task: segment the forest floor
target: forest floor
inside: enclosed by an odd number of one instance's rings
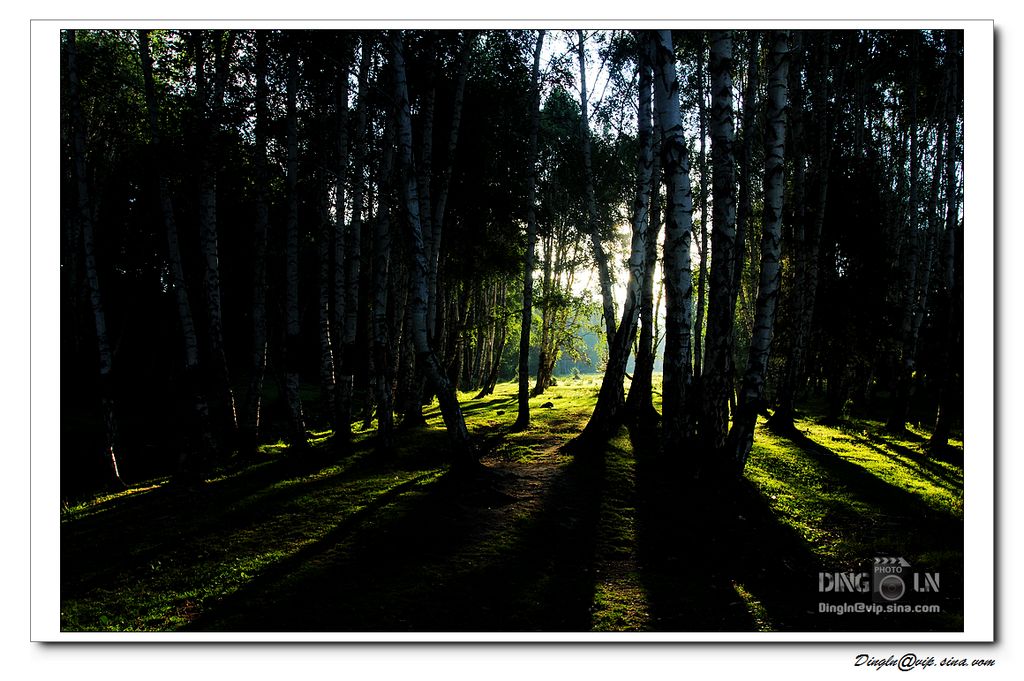
[[[457,483],[445,475],[445,435],[435,405],[424,428],[398,432],[393,456],[375,453],[372,429],[355,433],[352,451],[337,455],[328,446],[327,433],[314,434],[310,454],[291,456],[283,443],[264,445],[257,461],[227,467],[195,490],[156,479],[63,508],[61,522],[61,628],[66,631],[509,632],[651,631],[704,632],[963,631],[963,443],[957,441],[942,458],[926,455],[927,432],[912,428],[900,438],[886,433],[880,422],[853,419],[829,427],[810,417],[799,420],[795,437],[780,437],[760,425],[744,479],[725,488],[689,483],[687,453],[659,457],[647,434],[621,429],[604,451],[571,458],[560,449],[584,426],[596,400],[597,378],[565,379],[531,403],[532,429],[512,432],[516,411],[515,385],[500,384],[494,395],[478,400],[462,395],[467,424],[483,448],[483,484]],[[905,594],[889,602],[871,593],[872,563],[877,558],[904,559]],[[938,606],[939,612],[837,613],[875,600],[905,610]],[[869,592],[835,591],[845,573]]]

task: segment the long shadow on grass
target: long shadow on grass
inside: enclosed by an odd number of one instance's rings
[[[850,428],[843,430],[854,442],[868,447],[915,475],[924,477],[938,486],[951,490],[961,490],[963,485],[962,470],[959,475],[948,468],[937,463],[930,457],[872,431],[867,431],[868,435]],[[922,438],[908,432],[907,439],[913,438],[923,442]]]
[[[138,570],[144,571],[157,560],[167,564],[169,556],[183,569],[199,560],[195,555],[218,543],[216,537],[255,525],[272,517],[303,496],[391,469],[418,470],[438,465],[437,456],[425,449],[397,460],[383,458],[365,449],[350,455],[339,463],[337,471],[322,475],[315,475],[331,466],[331,459],[315,450],[307,457],[287,457],[257,466],[212,482],[194,490],[171,485],[107,502],[101,512],[63,523],[61,529],[61,549],[62,599],[72,597]]]
[[[783,521],[755,485],[745,479],[695,482],[687,458],[696,454],[679,452],[675,457],[654,454],[656,447],[634,435],[634,449],[638,452],[639,532],[641,571],[654,629],[674,631],[747,631],[755,629],[798,632],[955,630],[958,621],[948,613],[962,612],[962,587],[953,582],[940,600],[947,615],[838,615],[818,613],[819,602],[871,602],[871,594],[850,594],[845,597],[818,593],[818,572],[834,570],[795,529]],[[806,455],[813,457],[827,475],[848,488],[848,494],[899,521],[894,529],[903,544],[908,536],[920,551],[936,548],[962,552],[962,524],[947,515],[936,513],[913,495],[885,483],[858,466],[824,451],[818,443],[804,442]],[[865,555],[859,569],[866,569],[874,555],[889,555],[886,534],[882,534],[872,555]],[[849,518],[849,526],[829,528],[839,533],[856,531],[857,518]]]
[[[649,436],[633,432],[632,437],[637,458],[638,520],[639,558],[643,585],[647,593],[653,630],[689,632],[706,631],[806,630],[813,625],[809,619],[819,564],[816,556],[793,530],[779,521],[757,490],[744,480],[696,484],[690,463],[693,452],[659,455]]]
[[[896,556],[910,559],[913,569],[926,571],[938,569],[946,576],[942,593],[928,596],[927,603],[942,605],[943,614],[900,614],[884,617],[868,615],[848,616],[834,619],[830,630],[889,630],[904,631],[957,630],[962,628],[963,588],[962,580],[964,527],[962,519],[948,511],[932,507],[920,496],[885,481],[861,466],[838,455],[798,431],[788,436],[819,468],[848,502],[864,505],[868,511],[859,517],[837,513],[834,518],[835,525],[826,529],[842,537],[858,537],[858,543],[867,544],[870,555],[860,556],[859,569],[871,570],[871,560],[877,556]],[[838,567],[830,564],[826,569]]]
[[[942,544],[949,547],[951,541],[958,541],[958,546],[962,548],[962,520],[949,512],[932,507],[919,496],[880,478],[861,466],[841,456],[798,431],[785,436],[813,459],[831,478],[847,487],[851,495],[874,507],[882,514],[899,520],[908,532],[923,532],[928,535],[936,534]],[[958,537],[949,536],[950,531],[957,530]]]
[[[276,566],[206,611],[190,628],[198,630],[268,631],[546,631],[589,629],[593,587],[594,538],[597,519],[596,491],[602,476],[601,466],[569,462],[536,478],[546,496],[514,505],[506,491],[524,488],[513,475],[489,476],[476,488],[443,480],[418,493],[397,497],[355,526],[340,524],[322,540]]]

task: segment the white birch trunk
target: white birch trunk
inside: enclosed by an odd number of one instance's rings
[[[237,415],[225,350],[219,260],[219,244],[217,227],[215,158],[218,126],[234,33],[214,31],[215,69],[212,103],[209,99],[203,31],[192,31],[196,56],[196,95],[200,119],[200,137],[202,141],[199,162],[199,221],[200,245],[203,258],[203,282],[211,357],[215,371],[217,420],[228,433],[237,431]]]
[[[705,49],[704,32],[699,32],[699,48],[697,60],[697,91],[699,126],[699,149],[698,162],[700,179],[698,201],[700,216],[699,266],[693,342],[694,346],[693,372],[698,384],[702,383],[700,379],[704,372],[704,346],[706,319],[706,294],[708,283],[708,243],[709,229],[708,200],[708,174],[706,147],[707,128],[709,124],[705,91],[707,80],[704,69]],[[714,32],[709,38],[713,41],[716,37]],[[715,78],[713,69],[710,77]],[[716,213],[718,205],[716,201]]]
[[[607,257],[602,246],[593,174],[588,109],[588,101],[586,77],[584,36],[582,30],[577,30],[580,83],[581,127],[581,142],[584,167],[584,175],[589,234],[591,239],[592,253],[598,273],[602,302],[602,312],[605,324],[608,347],[612,348],[616,327],[615,303],[612,289],[613,283]]]
[[[662,139],[661,157],[666,191],[664,258],[664,273],[666,292],[666,345],[664,362],[663,409],[663,435],[666,452],[674,453],[690,435],[690,419],[686,412],[687,394],[691,380],[692,278],[691,262],[692,222],[692,198],[687,150],[682,127],[679,102],[679,84],[671,35],[667,30],[653,32],[655,107],[657,111]]]
[[[293,52],[288,58],[286,93],[287,99],[286,133],[287,155],[287,174],[286,181],[287,203],[285,257],[285,306],[286,328],[285,359],[285,396],[289,419],[291,445],[301,450],[308,446],[300,393],[300,377],[299,372],[300,348],[299,271],[299,238],[297,176],[297,155],[298,151],[297,110],[298,70],[297,57]]]
[[[330,335],[332,358],[332,369],[334,393],[330,399],[335,442],[345,442],[350,438],[351,418],[350,398],[346,394],[341,373],[343,358],[345,317],[347,308],[346,289],[346,194],[348,175],[348,72],[350,61],[350,44],[342,39],[340,47],[343,56],[337,67],[335,94],[336,139],[337,143],[335,177],[335,213],[333,237],[333,301],[330,318]]]
[[[254,246],[252,280],[252,337],[249,385],[244,414],[241,425],[242,436],[241,449],[246,456],[255,453],[258,441],[263,388],[266,364],[267,343],[266,296],[266,258],[269,221],[269,209],[266,196],[268,175],[266,154],[267,142],[266,131],[268,122],[266,77],[267,59],[265,33],[256,30],[256,80],[255,103],[256,118],[255,133],[255,205]]]
[[[732,428],[729,434],[729,447],[734,458],[732,462],[714,462],[741,472],[752,448],[757,416],[763,401],[763,390],[773,331],[775,311],[780,282],[780,244],[784,186],[784,171],[789,52],[787,31],[773,31],[768,88],[768,107],[765,145],[764,220],[761,243],[761,265],[754,325],[743,383]]]
[[[350,435],[356,356],[360,276],[362,254],[361,243],[365,195],[366,145],[368,118],[369,71],[373,54],[373,47],[368,34],[364,32],[361,36],[361,53],[358,80],[356,121],[352,149],[354,157],[352,191],[352,218],[346,233],[344,267],[344,322],[341,335],[342,353],[338,360],[341,367],[338,378],[338,405],[343,436]]]
[[[635,339],[644,283],[649,274],[647,270],[647,241],[653,159],[652,148],[651,92],[652,78],[649,58],[645,58],[646,49],[637,55],[639,76],[638,117],[638,153],[636,169],[636,186],[633,204],[631,249],[628,264],[629,276],[621,320],[609,351],[609,357],[594,412],[580,436],[581,441],[603,441],[613,434],[620,423],[624,405],[623,384],[627,361]]]
[[[457,398],[429,342],[427,324],[427,258],[420,220],[416,173],[413,167],[413,157],[411,119],[401,32],[393,31],[391,37],[397,123],[399,159],[404,179],[404,198],[411,255],[410,269],[411,277],[410,299],[413,337],[417,355],[417,362],[422,366],[438,397],[440,408],[453,451],[452,467],[459,470],[474,468],[478,464]]]

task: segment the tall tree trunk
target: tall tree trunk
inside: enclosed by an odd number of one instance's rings
[[[635,339],[643,287],[647,276],[647,240],[653,158],[652,149],[651,88],[652,80],[649,51],[641,48],[641,53],[637,55],[639,75],[638,130],[638,150],[635,193],[633,202],[631,251],[628,263],[629,276],[621,320],[609,351],[608,361],[593,414],[579,437],[581,442],[596,444],[607,440],[619,427],[625,402],[623,396],[623,382],[628,358]]]
[[[957,174],[958,124],[960,84],[957,78],[961,65],[957,55],[959,44],[959,32],[950,30],[945,33],[947,75],[946,114],[945,201],[946,208],[942,265],[943,284],[947,294],[945,314],[947,334],[942,353],[941,385],[935,427],[929,444],[930,448],[937,451],[947,446],[954,419],[958,416],[962,417],[963,404],[962,399],[964,294],[963,281],[963,225],[958,220],[960,194]]]
[[[99,369],[98,385],[105,430],[106,452],[110,467],[111,482],[116,486],[124,486],[120,474],[116,450],[118,445],[118,422],[115,409],[112,379],[113,357],[108,338],[105,312],[103,306],[95,253],[93,216],[86,170],[85,119],[82,109],[77,68],[77,51],[75,30],[68,30],[67,35],[67,48],[69,96],[72,122],[73,170],[77,193],[77,213],[75,218],[78,223],[91,311],[95,329]],[[76,242],[72,247],[79,248]]]
[[[335,374],[332,344],[331,303],[332,283],[332,235],[335,228],[330,216],[329,203],[329,183],[326,177],[317,182],[317,202],[318,232],[317,236],[318,256],[318,334],[320,350],[319,375],[322,401],[326,407],[325,416],[333,432],[339,428],[337,423]]]
[[[753,215],[753,153],[755,146],[761,144],[759,120],[756,94],[759,88],[759,70],[760,32],[750,31],[749,36],[747,79],[743,103],[742,140],[738,165],[739,181],[732,282],[730,293],[730,309],[735,310],[742,294],[747,250],[746,246],[748,227]],[[734,320],[728,356],[729,368],[728,372],[730,412],[735,414],[735,391],[733,387],[736,381],[737,364],[735,354],[737,328]]]
[[[728,448],[732,456],[732,461],[717,461],[713,464],[742,473],[752,447],[757,416],[763,401],[763,390],[773,331],[775,310],[780,281],[780,244],[784,186],[784,172],[788,68],[789,64],[788,31],[773,31],[768,88],[768,105],[765,147],[764,204],[764,223],[761,244],[761,266],[756,307],[756,316],[743,383],[732,428],[729,434]]]
[[[602,245],[593,173],[588,108],[585,59],[585,46],[583,30],[577,30],[579,70],[580,74],[581,136],[587,211],[587,226],[591,240],[592,252],[598,274],[602,300],[602,312],[605,324],[607,342],[610,350],[613,343],[616,329],[615,304],[612,289],[612,278],[607,256]]]
[[[523,270],[523,304],[519,352],[518,389],[518,414],[514,429],[526,429],[530,422],[529,399],[529,356],[533,309],[533,277],[537,224],[535,203],[536,199],[536,184],[538,144],[538,134],[540,123],[540,63],[545,31],[539,30],[536,37],[532,75],[532,88],[531,119],[527,156],[527,240]]]
[[[393,429],[393,405],[391,379],[392,375],[392,356],[390,352],[387,320],[389,283],[388,279],[391,248],[389,190],[393,168],[394,124],[389,121],[389,131],[385,133],[383,157],[380,171],[378,212],[374,229],[373,252],[373,274],[372,331],[377,410],[377,449],[388,452],[392,447]]]
[[[917,34],[912,36],[910,99],[909,105],[910,127],[909,154],[910,158],[909,191],[905,221],[905,252],[903,256],[903,287],[901,299],[902,315],[900,329],[900,345],[895,388],[889,418],[885,429],[896,433],[904,431],[908,414],[911,384],[916,362],[914,343],[912,335],[918,264],[920,256],[920,244],[918,204],[920,166],[919,125],[917,110],[917,96],[919,73],[919,48]]]
[[[489,361],[489,372],[479,393],[473,399],[479,399],[493,393],[501,366],[501,360],[507,340],[507,320],[504,316],[500,317],[496,311],[493,322],[495,336]],[[500,310],[504,311],[506,306],[507,283],[502,281],[497,290],[496,310]]]
[[[712,82],[712,101],[711,122],[714,208],[712,242],[711,289],[709,306],[705,368],[702,380],[703,404],[702,432],[704,442],[713,452],[725,447],[729,424],[730,360],[734,313],[734,305],[731,294],[736,243],[736,215],[732,80],[733,48],[731,31],[714,31],[711,36],[710,71]]]
[[[287,102],[286,126],[287,162],[286,192],[287,202],[285,259],[285,309],[286,323],[285,362],[285,396],[288,415],[291,444],[295,449],[304,450],[308,445],[300,393],[301,336],[299,298],[299,223],[298,218],[297,159],[298,147],[297,114],[298,64],[293,45],[292,52],[288,57],[286,90]]]
[[[429,331],[433,337],[436,329],[436,298],[440,248],[448,195],[460,129],[465,87],[468,75],[470,56],[476,37],[476,31],[466,31],[463,35],[463,45],[460,53],[449,135],[443,166],[439,175],[437,185],[437,194],[432,207],[433,211],[431,229],[428,245],[428,263]]]
[[[181,258],[169,182],[161,164],[156,162],[157,190],[160,213],[167,239],[169,272],[175,296],[179,323],[181,328],[184,353],[184,383],[183,392],[190,405],[190,411],[194,419],[194,427],[201,449],[196,453],[186,446],[179,456],[177,477],[185,483],[194,483],[202,479],[203,469],[217,449],[210,427],[209,408],[202,385],[199,356],[199,346],[192,315]],[[151,147],[155,150],[154,159],[162,150],[159,129],[159,118],[147,30],[139,30],[140,58],[143,70],[145,93],[149,115]]]
[[[708,175],[706,145],[708,119],[705,93],[706,80],[704,68],[705,51],[704,32],[698,32],[698,38],[700,47],[697,60],[699,135],[699,155],[698,160],[700,179],[698,202],[701,216],[700,231],[699,264],[697,294],[697,303],[695,311],[694,344],[694,356],[693,371],[696,378],[702,376],[704,371],[704,352],[703,341],[705,333],[705,310],[708,273]],[[715,31],[710,38],[714,40],[715,35]],[[716,218],[718,205],[716,200]],[[713,70],[710,77],[714,78]],[[712,97],[716,96],[712,90]],[[697,382],[702,385],[702,381]]]
[[[196,96],[200,120],[199,199],[199,228],[201,249],[203,256],[203,289],[205,298],[211,363],[214,371],[213,386],[218,423],[230,437],[237,431],[237,416],[224,342],[216,203],[217,187],[216,157],[219,126],[230,57],[235,35],[232,31],[214,31],[214,77],[212,103],[208,94],[209,84],[206,72],[204,31],[193,31],[192,36],[196,59]]]
[[[352,407],[356,367],[361,364],[359,357],[358,333],[360,316],[360,295],[363,252],[361,247],[362,241],[365,188],[364,179],[367,159],[366,146],[368,115],[369,72],[373,56],[373,46],[369,36],[365,31],[361,36],[361,53],[358,79],[356,120],[352,148],[354,153],[351,222],[346,232],[345,241],[344,276],[344,321],[341,337],[341,369],[337,380],[341,435],[347,440],[351,435]]]
[[[427,260],[419,214],[419,205],[416,176],[413,166],[413,157],[411,119],[401,32],[393,31],[391,35],[392,63],[397,111],[399,160],[404,180],[403,189],[410,250],[410,271],[411,277],[410,304],[412,308],[412,329],[418,364],[422,366],[438,397],[440,408],[452,449],[452,466],[454,470],[464,471],[476,468],[479,464],[455,393],[430,345],[427,327]]]
[[[269,210],[266,196],[268,177],[266,152],[268,122],[266,72],[267,67],[266,34],[261,31],[255,31],[256,42],[255,143],[255,216],[253,253],[251,330],[252,338],[249,385],[241,426],[240,452],[247,456],[254,454],[258,443],[261,405],[267,353],[266,285],[266,260],[269,220]]]
[[[531,396],[535,397],[540,395],[551,385],[553,369],[553,364],[556,358],[551,356],[557,353],[557,349],[553,347],[552,340],[553,336],[552,321],[554,309],[553,292],[553,286],[557,284],[554,278],[553,245],[554,237],[553,230],[551,234],[546,235],[542,241],[544,245],[543,271],[541,296],[542,300],[541,325],[541,339],[538,360],[537,377]]]
[[[464,35],[453,101],[452,117],[442,168],[438,176],[436,197],[431,202],[432,160],[434,92],[432,86],[422,107],[423,122],[420,176],[418,180],[427,262],[427,277],[428,335],[435,348],[443,347],[441,340],[438,278],[440,267],[441,246],[448,193],[461,124],[462,109],[466,82],[468,76],[469,58],[475,39],[475,32],[467,31]],[[422,411],[425,395],[426,379],[423,368],[417,366],[411,394],[406,402],[402,424],[406,427],[418,426],[425,423]]]
[[[341,39],[339,47],[341,58],[337,66],[335,93],[335,116],[337,128],[336,138],[337,142],[335,180],[335,215],[333,237],[333,303],[331,310],[330,322],[334,396],[331,397],[334,441],[338,445],[348,442],[351,434],[351,377],[343,375],[344,353],[344,328],[347,311],[348,296],[347,289],[347,242],[349,238],[346,222],[346,194],[348,174],[348,86],[351,46],[347,39]]]
[[[664,254],[664,270],[666,293],[666,344],[664,362],[663,408],[663,433],[665,452],[675,453],[691,435],[691,419],[686,412],[687,396],[691,381],[692,278],[690,253],[692,237],[692,198],[687,150],[682,127],[678,95],[679,87],[671,34],[668,30],[654,31],[654,94],[662,139],[661,158],[666,189],[666,208]]]
[[[768,426],[779,433],[792,434],[794,430],[795,404],[797,384],[801,376],[801,369],[798,365],[806,341],[802,334],[804,315],[810,311],[807,302],[807,288],[810,244],[806,205],[806,155],[805,130],[806,114],[803,77],[804,54],[806,50],[803,31],[795,31],[794,36],[789,80],[790,102],[789,119],[790,141],[789,150],[792,161],[792,187],[793,221],[788,245],[791,264],[784,285],[786,303],[790,316],[789,350],[786,355],[785,366],[778,384],[775,409],[768,421]],[[817,123],[824,127],[824,121],[816,116]]]
[[[657,308],[654,297],[658,242],[658,236],[661,229],[661,164],[654,160],[654,151],[660,149],[661,141],[652,129],[652,170],[650,180],[651,191],[645,249],[645,266],[646,272],[641,293],[640,312],[640,332],[637,346],[634,373],[626,401],[626,406],[638,427],[643,428],[657,422],[659,416],[653,405],[653,371],[656,358],[656,349],[658,330]],[[657,112],[653,117],[657,121]]]

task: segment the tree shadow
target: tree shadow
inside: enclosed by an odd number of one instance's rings
[[[662,455],[648,433],[634,432],[639,496],[639,556],[654,629],[674,631],[885,631],[956,630],[961,624],[955,614],[962,611],[962,585],[957,584],[956,554],[962,556],[962,520],[934,509],[917,496],[888,483],[804,436],[793,438],[833,488],[844,494],[814,500],[827,509],[828,531],[862,537],[869,553],[858,557],[860,564],[836,566],[792,525],[784,521],[756,484],[744,478],[693,479],[698,458],[708,454],[694,450]],[[872,614],[821,614],[818,606],[830,597],[819,592],[819,572],[869,569],[874,556],[898,555],[910,545],[922,555],[934,552],[950,554],[949,588],[940,596],[945,615],[901,614],[882,617]],[[813,487],[796,486],[795,494],[815,494]],[[857,600],[871,602],[871,594],[857,594]]]
[[[107,584],[127,574],[144,573],[157,561],[166,562],[171,555],[182,571],[198,566],[210,547],[217,547],[225,532],[241,531],[272,519],[306,496],[389,471],[406,472],[437,468],[443,456],[422,446],[399,457],[381,457],[367,447],[338,460],[315,449],[305,457],[285,456],[216,478],[197,487],[168,484],[103,502],[95,513],[63,522],[61,526],[61,598],[65,599]]]
[[[878,439],[877,435],[873,437],[854,433],[848,433],[855,442],[868,447],[906,470],[913,475],[920,476],[941,487],[951,490],[962,489],[963,482],[962,471],[958,475],[947,468],[938,464],[927,456],[900,443]]]
[[[962,631],[964,526],[962,518],[949,510],[932,506],[921,496],[882,479],[857,463],[838,455],[800,432],[788,438],[811,458],[826,482],[829,496],[818,501],[829,509],[823,519],[829,520],[827,529],[850,547],[859,547],[866,555],[844,558],[841,565],[828,564],[825,570],[871,570],[874,557],[902,557],[910,561],[914,571],[940,571],[946,576],[942,593],[932,594],[930,602],[941,604],[942,614],[898,613],[885,617],[869,614],[849,614],[827,618],[834,631]]]
[[[643,585],[648,595],[652,629],[661,631],[700,632],[707,631],[806,630],[810,625],[809,614],[819,561],[800,536],[779,521],[758,492],[746,480],[696,481],[693,474],[698,452],[660,453],[649,432],[631,434],[637,458],[638,520],[638,551]]]
[[[220,599],[188,627],[193,630],[273,631],[573,631],[589,629],[589,610],[593,597],[593,563],[597,492],[602,472],[599,466],[571,462],[558,466],[527,466],[519,473],[489,471],[481,481],[443,479],[415,495],[407,490],[381,499],[379,504],[335,526],[321,539],[268,569],[230,596]]]
[[[922,497],[879,477],[860,465],[841,456],[799,431],[788,436],[789,440],[803,451],[813,456],[816,463],[833,479],[848,487],[851,495],[877,509],[881,513],[919,525],[922,531],[945,533],[951,528],[959,527],[962,535],[962,520],[946,510],[938,509],[928,504]]]

